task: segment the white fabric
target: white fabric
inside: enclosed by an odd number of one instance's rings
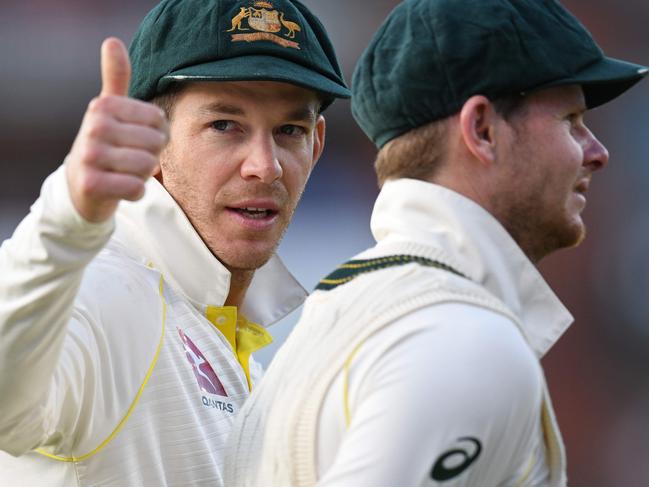
[[[349,401],[352,418],[351,428],[346,427],[342,406],[344,385],[343,374],[337,376],[326,397],[318,423],[318,485],[330,487],[355,486],[431,486],[430,474],[436,459],[446,451],[463,445],[470,454],[472,445],[456,439],[468,436],[480,439],[483,450],[479,463],[455,479],[441,484],[452,486],[517,486],[529,468],[534,468],[524,486],[549,486],[549,475],[540,420],[543,388],[539,365],[517,329],[506,319],[489,311],[456,303],[439,305],[413,312],[368,339],[354,360],[349,379]]]
[[[153,486],[222,485],[223,448],[235,414],[249,393],[245,374],[226,339],[205,317],[206,306],[223,306],[229,288],[229,272],[212,256],[175,202],[155,179],[147,183],[147,194],[139,203],[121,204],[114,223],[89,224],[77,214],[70,200],[63,167],[46,180],[40,197],[14,234],[0,249],[0,451],[0,485],[39,486]],[[263,282],[283,282],[262,294],[247,293],[245,305],[248,318],[266,326],[299,304],[305,293],[275,257],[258,275]],[[210,393],[199,382],[199,376],[215,381],[203,362],[207,361],[227,395]],[[259,378],[260,368],[251,363],[253,384]],[[183,340],[183,335],[200,351],[199,355]]]
[[[386,183],[376,201],[371,221],[372,232],[378,244],[357,258],[370,258],[390,251],[392,244],[402,242],[413,242],[435,246],[443,260],[464,274],[471,280],[482,285],[485,289],[504,302],[523,324],[523,331],[529,344],[540,359],[565,331],[573,319],[534,266],[499,222],[484,209],[473,201],[447,188],[417,180],[402,179]]]
[[[235,423],[226,462],[226,483],[233,486],[278,485],[320,485],[330,487],[385,487],[397,485],[465,487],[562,486],[566,484],[563,448],[538,359],[559,337],[573,319],[502,226],[479,205],[443,187],[411,179],[387,183],[378,197],[371,223],[378,245],[355,257],[362,259],[407,253],[433,259],[455,268],[470,279],[415,264],[368,273],[333,290],[315,292],[307,301],[303,316]],[[470,456],[476,453],[475,443],[460,438],[476,438],[483,449],[469,467],[448,480],[434,480],[433,469],[450,450],[463,449]],[[351,421],[347,427],[344,411],[345,361],[351,358],[347,387]],[[463,462],[458,453],[442,465],[448,469]]]

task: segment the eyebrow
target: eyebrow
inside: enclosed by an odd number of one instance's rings
[[[300,107],[288,113],[286,117],[289,120],[301,121],[306,122],[313,122],[316,118],[316,110],[312,107]]]
[[[214,102],[202,106],[199,108],[199,112],[205,114],[211,115],[212,114],[219,113],[223,114],[241,116],[245,115],[244,110],[238,107],[231,105],[225,104],[221,102]]]
[[[236,116],[245,116],[245,111],[240,107],[216,101],[199,107],[199,112],[206,115],[221,114]],[[316,119],[316,112],[314,107],[300,107],[287,113],[285,117],[288,120],[311,122]]]

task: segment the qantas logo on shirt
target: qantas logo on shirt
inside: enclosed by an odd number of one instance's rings
[[[442,454],[436,461],[431,472],[431,479],[439,481],[444,481],[449,480],[459,475],[467,469],[479,456],[482,450],[482,446],[480,441],[473,437],[463,437],[457,439],[457,447],[451,449]]]
[[[198,383],[199,387],[203,392],[227,397],[228,395],[219,379],[209,363],[201,352],[191,340],[180,328],[177,328],[188,360],[191,365],[194,374]]]

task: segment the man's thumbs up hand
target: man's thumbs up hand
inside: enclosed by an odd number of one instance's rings
[[[101,63],[102,87],[100,95],[90,102],[79,131],[66,162],[66,172],[71,199],[76,209],[82,217],[91,222],[101,222],[109,219],[114,213],[120,200],[136,200],[142,197],[146,180],[157,171],[159,155],[168,140],[168,126],[163,110],[152,104],[127,97],[131,68],[127,50],[119,39],[109,38],[104,41],[101,48]]]

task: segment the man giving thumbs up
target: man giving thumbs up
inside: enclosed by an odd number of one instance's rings
[[[265,328],[299,305],[305,294],[274,253],[325,142],[325,122],[321,112],[336,98],[349,95],[328,36],[317,19],[299,1],[163,0],[143,21],[128,51],[119,39],[106,39],[101,48],[102,91],[89,105],[75,141],[63,165],[45,181],[40,197],[0,252],[0,485],[41,486],[221,486],[224,444],[234,418],[259,377],[260,368],[250,354],[271,341]]]

